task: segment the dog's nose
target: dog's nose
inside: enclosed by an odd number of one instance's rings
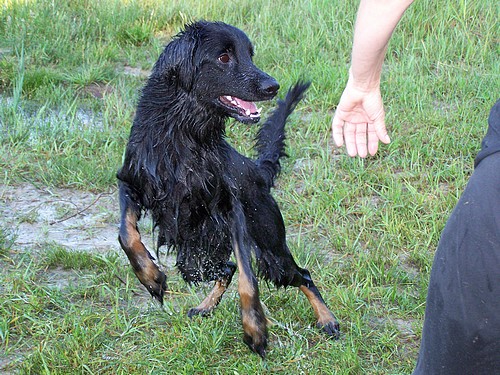
[[[261,89],[264,94],[271,96],[275,96],[277,93],[280,87],[278,83],[275,79],[271,78],[270,78],[262,82]]]

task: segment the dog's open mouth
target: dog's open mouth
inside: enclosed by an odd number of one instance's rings
[[[222,96],[218,98],[222,104],[233,112],[233,117],[242,122],[256,122],[260,120],[261,108],[257,108],[256,104],[253,102],[243,100],[236,97],[230,96]]]

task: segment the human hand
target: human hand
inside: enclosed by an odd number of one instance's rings
[[[385,124],[385,113],[378,84],[374,89],[368,90],[361,89],[354,86],[351,79],[348,82],[337,107],[332,123],[332,127],[333,139],[337,147],[341,147],[345,143],[348,155],[352,157],[358,155],[363,158],[367,156],[368,153],[373,156],[377,152],[379,140],[386,144],[390,143]]]

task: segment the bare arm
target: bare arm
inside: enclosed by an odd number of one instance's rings
[[[342,146],[345,140],[347,151],[350,156],[357,156],[366,157],[368,151],[372,156],[377,152],[379,140],[385,143],[390,143],[385,124],[385,113],[380,92],[380,79],[382,67],[388,43],[397,24],[406,10],[413,0],[361,0],[356,20],[352,52],[352,58],[348,81],[341,98],[332,123],[333,138],[337,146]]]

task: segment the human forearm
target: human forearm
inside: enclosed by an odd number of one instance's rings
[[[348,81],[335,112],[332,122],[332,133],[335,144],[339,147],[345,143],[348,154],[354,156],[366,157],[368,153],[373,155],[377,152],[379,142],[390,143],[385,122],[385,112],[380,91],[380,77],[388,43],[396,26],[404,13],[413,0],[361,0],[359,7],[355,26],[351,64]]]
[[[413,0],[361,0],[358,11],[355,27],[349,83],[360,90],[371,90],[379,86],[381,70],[389,40],[397,24],[406,10]]]

